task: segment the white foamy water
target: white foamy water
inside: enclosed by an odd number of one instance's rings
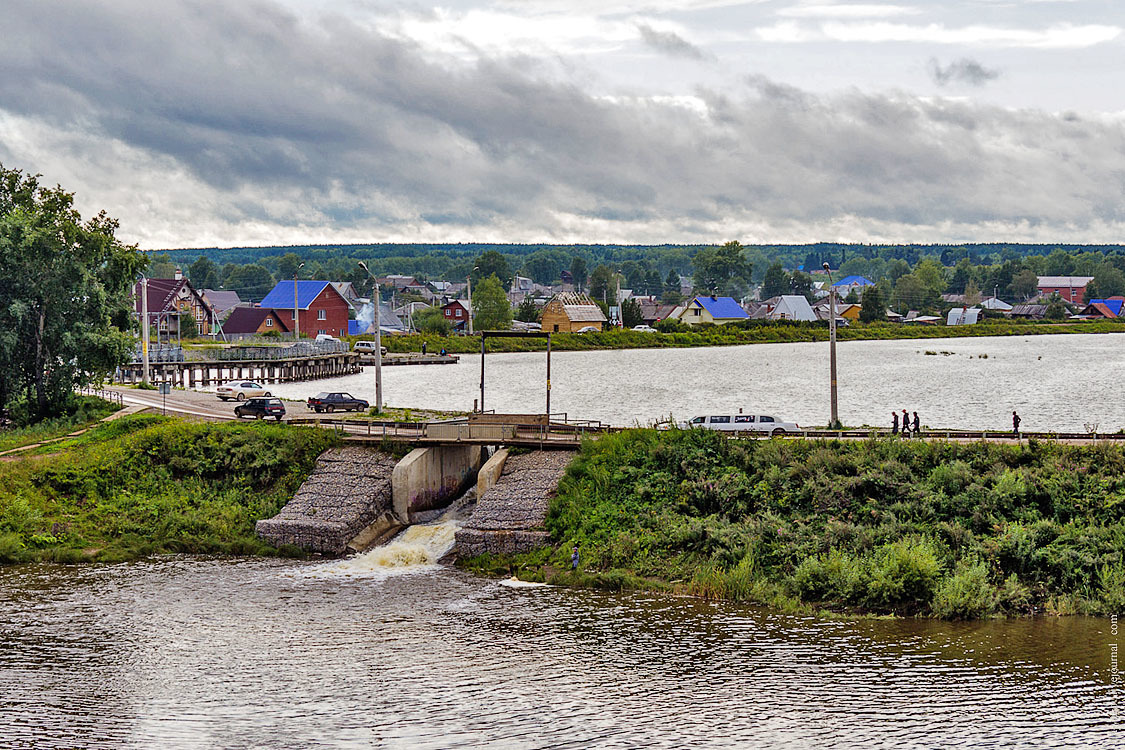
[[[456,531],[460,523],[451,520],[440,523],[410,526],[387,544],[349,558],[303,569],[300,574],[307,577],[322,578],[348,577],[383,578],[390,576],[431,571],[440,568],[438,561],[452,550]]]

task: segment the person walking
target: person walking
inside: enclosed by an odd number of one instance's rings
[[[919,436],[920,432],[920,422],[918,413],[915,410],[913,413],[913,432],[915,437]]]
[[[892,411],[892,435],[897,435],[899,431],[899,417],[897,412]]]
[[[1020,435],[1020,427],[1021,419],[1014,409],[1012,413],[1013,435],[1018,439]]]
[[[910,437],[910,428],[909,415],[907,410],[903,409],[901,417],[902,421],[902,433],[903,437]]]

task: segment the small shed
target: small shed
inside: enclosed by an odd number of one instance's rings
[[[948,312],[947,321],[947,326],[962,325],[969,325],[978,323],[982,318],[982,309],[974,307],[969,308],[959,307],[954,307]]]
[[[782,295],[777,304],[768,315],[768,319],[775,320],[816,321],[817,317],[807,299],[801,295]]]
[[[601,308],[586,295],[570,292],[556,294],[544,308],[541,314],[542,330],[550,332],[575,332],[587,326],[594,326],[601,328],[607,319]]]

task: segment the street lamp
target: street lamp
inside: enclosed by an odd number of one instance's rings
[[[375,414],[381,414],[383,405],[382,392],[381,365],[382,361],[380,297],[378,281],[364,262],[360,261],[358,264],[373,280],[372,302],[374,306],[375,348]]]
[[[839,423],[838,415],[837,386],[836,343],[836,314],[835,293],[832,280],[829,263],[826,262],[822,265],[828,276],[829,284],[830,319],[830,428],[836,427]]]
[[[298,295],[298,279],[299,271],[305,264],[301,262],[294,271],[294,313],[293,317],[294,321],[294,340],[299,342],[299,318]]]
[[[142,273],[139,274],[140,282],[141,310],[142,354],[143,369],[142,370],[142,383],[149,386],[150,374],[149,343],[150,337],[147,292],[147,277]]]

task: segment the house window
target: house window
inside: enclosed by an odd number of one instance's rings
[[[455,311],[455,317],[460,318],[462,317],[463,310],[461,308],[457,308]]]
[[[701,313],[699,308],[693,308],[692,313],[695,316],[700,316]]]
[[[321,309],[319,310],[318,311],[318,315],[317,319],[321,321],[327,320],[326,311],[327,310]]]
[[[290,311],[289,315],[290,313],[291,320],[295,320],[296,318],[296,312],[294,311]]]
[[[320,329],[319,331],[318,329],[318,334],[327,334],[327,333],[326,329]]]
[[[272,327],[272,318],[267,318],[264,324],[268,327]]]

